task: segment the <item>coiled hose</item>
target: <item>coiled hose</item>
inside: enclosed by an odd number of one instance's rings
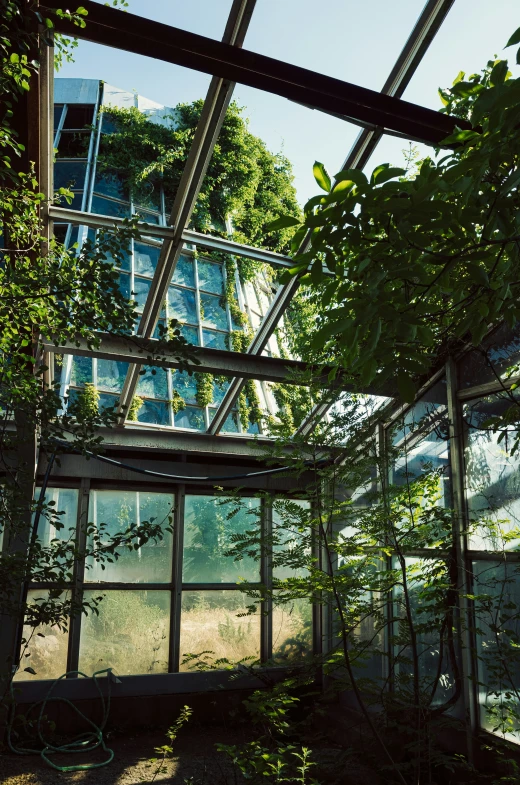
[[[7,740],[9,748],[13,753],[21,755],[32,754],[39,754],[44,761],[54,769],[60,772],[68,772],[95,769],[108,765],[114,758],[114,751],[107,747],[104,739],[103,732],[109,716],[112,673],[112,669],[108,668],[94,673],[92,677],[100,698],[102,706],[102,723],[98,726],[91,720],[73,703],[66,698],[52,695],[57,684],[62,680],[70,676],[90,677],[79,671],[68,672],[53,681],[44,699],[35,703],[30,707],[29,712],[40,706],[36,727],[38,736],[42,749],[36,749],[16,745],[13,740],[13,724],[15,717],[16,706],[13,687],[11,682],[11,708],[7,731]],[[61,701],[72,708],[76,713],[91,729],[77,736],[71,741],[60,745],[56,745],[45,739],[42,728],[47,703]],[[49,756],[54,754],[63,753],[77,754],[90,752],[100,747],[108,755],[108,759],[101,762],[61,766],[53,762]],[[107,695],[105,699],[97,678],[106,673]]]

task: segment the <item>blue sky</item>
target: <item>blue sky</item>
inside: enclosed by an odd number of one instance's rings
[[[245,48],[377,90],[381,88],[424,5],[422,0],[322,0],[258,0],[244,46]],[[453,7],[404,95],[405,99],[436,109],[440,106],[437,91],[438,86],[449,86],[460,69],[470,73],[480,69],[492,55],[503,56],[503,48],[510,35],[520,24],[519,0],[456,0]],[[238,84],[234,96],[249,118],[251,131],[261,137],[273,152],[282,151],[293,163],[299,200],[303,202],[318,191],[312,175],[312,165],[315,159],[323,161],[332,174],[339,170],[358,131],[354,126],[272,95]],[[134,91],[168,106],[204,97],[210,76],[147,58],[81,41],[73,64],[65,64],[59,77],[99,78],[123,89]],[[221,38],[232,0],[130,0],[129,11],[217,39]],[[382,162],[402,164],[403,141],[386,137],[380,144],[368,165],[369,169]],[[507,52],[514,62],[515,51],[514,47]],[[520,70],[516,65],[513,70],[517,76]]]

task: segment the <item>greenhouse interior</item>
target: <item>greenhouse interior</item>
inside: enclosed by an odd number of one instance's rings
[[[0,408],[0,782],[8,785],[69,783],[207,785],[258,783],[449,785],[453,783],[520,783],[520,22],[515,0],[374,0],[363,5],[335,0],[317,7],[308,0],[117,0],[66,6],[59,0],[1,0],[0,263]]]

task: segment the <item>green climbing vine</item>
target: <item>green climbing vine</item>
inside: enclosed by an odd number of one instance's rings
[[[213,401],[214,377],[208,373],[195,373],[196,391],[196,398],[197,404],[203,408],[210,405]]]
[[[97,416],[99,411],[99,406],[100,394],[96,387],[91,383],[87,382],[84,387],[83,391],[77,396],[76,403],[77,411],[76,416],[78,419],[83,419],[87,420]]]
[[[138,414],[144,402],[143,398],[136,395],[133,399],[128,410],[126,419],[129,421],[134,422],[138,420]]]

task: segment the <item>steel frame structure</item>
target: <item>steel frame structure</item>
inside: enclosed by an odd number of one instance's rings
[[[95,42],[213,74],[200,119],[171,214],[169,228],[140,224],[140,229],[162,239],[161,255],[137,332],[138,337],[149,341],[155,329],[164,296],[185,242],[193,242],[203,247],[253,259],[281,268],[291,266],[290,257],[190,231],[188,225],[236,82],[253,86],[296,101],[362,126],[362,130],[346,159],[343,168],[362,168],[385,132],[432,144],[440,143],[461,121],[402,100],[401,96],[455,0],[428,0],[380,94],[357,86],[241,49],[256,0],[234,0],[222,41],[216,41],[86,0],[87,26],[81,30],[63,18],[56,18],[56,30]],[[219,373],[234,377],[208,429],[210,436],[219,434],[247,379],[288,381],[288,370],[275,369],[276,362],[261,355],[300,285],[297,277],[279,288],[247,351],[251,361],[238,362],[224,351],[219,358],[211,351],[205,353],[202,368],[219,368]],[[118,219],[50,206],[48,218],[98,228],[111,228],[118,225]],[[120,426],[125,426],[125,414],[135,395],[141,365],[130,365],[120,398]],[[314,409],[299,429],[300,434],[308,433],[316,421],[326,413],[335,397],[330,397]],[[103,335],[103,345],[90,356],[114,357],[114,342]],[[60,7],[60,0],[42,0],[42,9],[51,11]],[[161,364],[152,357],[146,357],[147,364]],[[308,238],[303,241],[300,251],[308,248]],[[129,356],[127,346],[118,353]]]

